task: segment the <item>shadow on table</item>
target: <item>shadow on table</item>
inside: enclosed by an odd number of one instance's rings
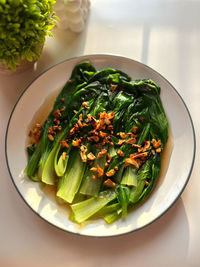
[[[124,258],[126,254],[133,259],[141,254],[143,258],[146,250],[147,254],[151,253],[155,254],[155,249],[160,246],[164,249],[159,250],[160,255],[155,255],[155,263],[162,262],[162,258],[166,258],[166,251],[167,251],[169,260],[168,265],[171,260],[172,266],[174,261],[178,255],[182,257],[182,261],[186,260],[189,242],[189,236],[190,236],[187,216],[181,197],[172,208],[168,212],[155,222],[147,227],[135,232],[122,236],[110,238],[93,238],[73,235],[53,228],[49,232],[49,226],[45,223],[39,226],[43,228],[42,231],[46,232],[47,235],[51,235],[49,238],[53,241],[55,246],[64,247],[70,252],[77,255],[79,259],[89,257],[91,262],[95,262],[95,259],[102,263],[104,262],[109,265],[96,265],[99,266],[111,266],[113,257],[115,258],[115,262],[122,257]],[[148,256],[146,259],[142,258],[142,262],[148,264]],[[172,239],[174,235],[178,239]],[[100,258],[102,254],[104,258]],[[178,228],[178,224],[181,226]]]
[[[20,236],[20,233],[23,232],[24,236],[31,237],[26,239],[27,252],[30,245],[41,260],[41,262],[45,261],[42,255],[47,252],[55,256],[51,258],[53,264],[48,266],[54,266],[59,261],[64,264],[67,259],[73,259],[74,265],[69,265],[75,267],[85,266],[92,267],[97,263],[95,267],[109,267],[118,262],[117,266],[123,266],[128,267],[132,266],[141,267],[148,266],[148,259],[155,264],[150,266],[181,266],[180,263],[186,263],[188,254],[189,242],[190,238],[189,223],[182,199],[180,197],[177,201],[167,212],[156,221],[147,227],[135,232],[117,237],[107,238],[96,238],[80,236],[68,233],[60,230],[47,223],[37,216],[21,201],[16,200],[17,193],[12,192],[9,196],[9,205],[13,206],[12,211],[16,212],[15,217],[18,232],[14,231],[16,239],[15,243]],[[133,266],[133,262],[124,263],[125,258],[135,260],[137,264]],[[6,187],[7,180],[4,188],[7,193]],[[162,261],[167,258],[167,262]],[[177,261],[180,265],[175,265]],[[25,220],[24,216],[28,217]]]
[[[87,37],[87,27],[86,27],[83,32],[79,33],[70,32],[69,30],[62,30],[58,28],[54,30],[54,40],[53,38],[49,38],[48,40],[48,44],[45,48],[42,54],[41,60],[39,62],[38,60],[37,69],[37,73],[41,73],[43,70],[48,68],[48,67],[68,59],[82,55],[84,53],[86,37]],[[56,63],[55,61],[56,58]]]

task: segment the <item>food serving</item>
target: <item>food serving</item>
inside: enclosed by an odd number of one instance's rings
[[[125,218],[128,212],[142,203],[150,194],[156,183],[160,172],[162,153],[168,137],[168,122],[160,98],[160,88],[152,79],[136,80],[132,81],[126,73],[116,69],[108,68],[97,71],[91,63],[84,61],[75,66],[69,79],[57,98],[53,108],[43,125],[37,124],[29,134],[35,141],[27,147],[29,158],[25,173],[34,181],[56,187],[56,195],[58,199],[69,204],[71,211],[70,219],[77,223],[82,223],[89,219],[103,217],[107,223],[111,223],[120,218]]]

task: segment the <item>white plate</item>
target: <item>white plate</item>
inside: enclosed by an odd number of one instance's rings
[[[27,205],[37,214],[42,218],[58,228],[74,233],[90,236],[116,236],[134,231],[148,225],[153,222],[168,210],[181,194],[186,186],[192,170],[195,154],[195,137],[194,130],[191,118],[187,108],[181,97],[169,82],[158,73],[147,66],[133,60],[123,57],[107,55],[92,55],[71,59],[63,62],[51,68],[42,74],[27,87],[19,99],[14,108],[10,117],[7,129],[6,140],[6,155],[8,168],[13,182],[17,190]],[[68,209],[56,203],[54,194],[41,189],[39,183],[33,182],[22,173],[27,163],[26,147],[28,128],[34,116],[44,103],[47,98],[58,93],[58,89],[62,87],[70,76],[72,70],[75,65],[83,60],[90,60],[93,65],[98,69],[109,67],[117,68],[127,73],[134,79],[150,78],[160,85],[161,89],[161,97],[168,119],[171,131],[171,140],[166,151],[165,165],[156,187],[151,195],[146,202],[134,211],[130,212],[126,219],[118,221],[108,226],[103,220],[95,221],[80,228],[75,224],[68,220]],[[168,166],[168,160],[170,156],[170,161]]]

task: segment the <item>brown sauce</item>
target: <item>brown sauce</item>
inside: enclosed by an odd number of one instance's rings
[[[167,172],[169,165],[171,156],[173,149],[173,139],[170,127],[169,126],[168,133],[168,139],[165,145],[164,149],[162,153],[161,170],[159,176],[156,187],[161,185]]]
[[[30,131],[33,130],[37,122],[38,123],[42,125],[45,121],[53,107],[55,100],[59,93],[60,93],[61,89],[60,88],[54,91],[45,99],[43,103],[36,112],[33,117],[27,128],[27,137],[28,135],[26,142],[26,147],[28,144],[32,144],[34,142],[33,138],[29,136]]]

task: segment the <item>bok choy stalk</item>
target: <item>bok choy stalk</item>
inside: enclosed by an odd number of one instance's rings
[[[67,202],[72,203],[75,196],[81,184],[83,176],[85,171],[86,165],[86,163],[82,161],[80,156],[80,152],[81,151],[77,150],[69,157],[70,164],[66,172],[59,183],[57,194],[57,196],[63,199]],[[100,112],[104,110],[105,103],[105,93],[103,93],[96,99],[98,100],[94,101],[95,105],[93,105],[93,109],[92,110],[88,109],[92,115],[96,115]],[[90,187],[86,185],[86,188],[90,188],[90,192],[93,192],[92,195],[93,195],[97,196],[99,191],[98,189],[100,188],[100,183],[96,183],[94,182],[92,187]],[[93,182],[91,178],[91,175],[87,174],[90,176],[86,176],[84,182],[88,181],[88,177],[89,178],[89,182]],[[88,145],[87,150],[88,152],[90,149]],[[84,142],[84,145],[86,145],[86,142]],[[98,179],[98,182],[102,180]],[[81,194],[84,191],[80,191]],[[89,194],[86,191],[85,194]],[[96,193],[94,193],[94,192],[96,189]],[[103,163],[102,166],[100,167],[103,167]]]
[[[62,178],[60,179],[57,194],[57,196],[63,199],[68,203],[72,203],[81,183],[83,175],[85,170],[86,164],[83,163],[81,159],[80,154],[75,150],[70,153],[69,162],[66,172]]]
[[[104,191],[100,192],[98,197],[97,198],[93,197],[90,198],[81,202],[71,205],[72,210],[75,216],[75,220],[79,223],[81,223],[83,222],[92,216],[104,207],[114,199],[118,196],[117,195],[115,191],[111,190],[106,190],[108,191]]]
[[[103,177],[98,178],[96,173],[91,172],[89,168],[88,168],[85,174],[85,178],[80,189],[80,193],[84,195],[96,197],[98,197],[99,192],[101,185],[103,181]],[[104,168],[106,160],[106,155],[103,155],[101,158],[97,159],[95,159],[93,166],[93,167],[97,168],[97,164],[103,171],[104,169]],[[97,150],[95,154],[97,155],[100,151]]]
[[[56,100],[53,108],[42,127],[41,132],[41,137],[39,142],[34,152],[30,158],[26,167],[25,172],[31,179],[34,178],[39,166],[44,164],[49,153],[54,145],[55,141],[51,142],[48,137],[48,132],[50,127],[54,125],[54,111],[62,109],[62,106],[66,108],[61,121],[61,126],[65,126],[65,122],[69,122],[73,116],[73,111],[72,106],[70,106],[72,98],[75,92],[87,84],[87,82],[96,72],[95,68],[91,64],[90,62],[82,62],[73,68],[72,74],[70,78],[67,82],[58,96]]]

